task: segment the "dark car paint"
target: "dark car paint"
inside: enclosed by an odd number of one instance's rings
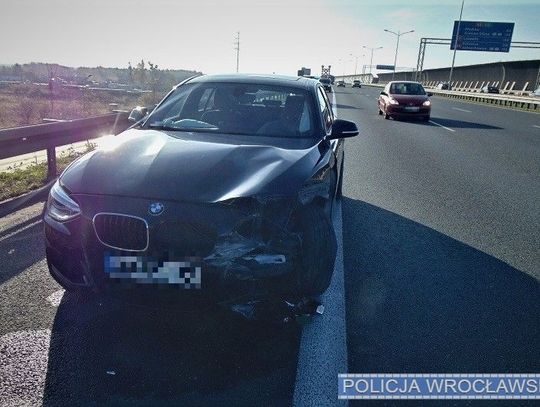
[[[480,93],[488,93],[499,94],[500,92],[499,88],[495,86],[484,86],[480,91]]]
[[[94,194],[128,196],[196,202],[217,202],[232,198],[256,195],[293,195],[303,183],[325,163],[330,162],[331,146],[329,142],[310,139],[291,139],[245,136],[226,136],[201,133],[168,132],[153,130],[143,130],[131,129],[116,137],[115,149],[93,151],[74,163],[60,178],[62,184],[73,194]]]
[[[326,139],[332,131],[324,132],[321,116],[320,138],[315,139],[287,138],[210,134],[194,132],[170,132],[133,128],[117,136],[112,145],[89,153],[70,165],[60,177],[61,186],[80,204],[82,215],[74,220],[61,223],[44,214],[47,258],[51,272],[57,280],[65,282],[69,272],[80,270],[75,284],[97,288],[99,279],[91,271],[96,270],[103,279],[103,255],[110,250],[98,241],[92,229],[92,219],[98,213],[109,212],[127,214],[145,219],[151,233],[158,233],[163,221],[188,217],[188,221],[197,221],[209,215],[214,220],[219,239],[229,239],[231,228],[249,214],[237,208],[236,198],[255,199],[257,206],[266,210],[275,209],[272,199],[279,199],[276,223],[281,222],[298,202],[307,198],[306,205],[317,198],[325,202],[334,200],[342,177],[343,153],[343,139]],[[225,271],[209,260],[205,263],[213,269],[217,280],[230,279],[244,282],[269,276],[260,268],[252,273],[242,265],[234,264],[233,270]],[[164,202],[165,210],[159,219],[149,215],[148,206],[155,201]],[[293,83],[315,93],[321,86],[317,81],[304,79]],[[159,250],[166,247],[158,245],[150,251],[137,252],[138,255],[159,255]],[[291,273],[292,262],[288,261],[282,272]],[[316,189],[307,189],[302,198],[300,192],[310,185]],[[241,271],[237,274],[233,273],[235,267]],[[284,238],[294,240],[293,234]]]

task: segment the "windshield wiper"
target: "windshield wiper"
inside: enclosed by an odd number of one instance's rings
[[[164,125],[160,124],[149,124],[148,127],[152,129],[161,130],[177,131],[181,131],[183,129],[176,128],[178,127]]]
[[[150,124],[148,127],[152,129],[158,130],[169,131],[179,131],[194,132],[198,132],[215,131],[220,129],[217,127],[179,127],[167,125],[157,124]]]

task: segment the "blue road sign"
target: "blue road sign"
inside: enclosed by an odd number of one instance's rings
[[[457,50],[493,52],[509,52],[514,27],[514,23],[494,22],[468,21],[455,21],[453,31],[450,49],[454,49],[456,44],[457,28],[459,22],[459,35],[457,39]]]

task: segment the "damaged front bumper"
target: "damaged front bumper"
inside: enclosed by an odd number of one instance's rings
[[[82,215],[73,221],[60,223],[44,214],[47,259],[52,274],[62,282],[99,291],[114,288],[118,283],[155,284],[199,289],[215,296],[217,300],[226,300],[240,296],[287,295],[294,287],[294,270],[301,248],[301,237],[291,229],[292,216],[296,202],[284,199],[263,201],[252,198],[243,198],[215,204],[198,204],[166,202],[163,214],[159,216],[148,216],[149,200],[132,198],[113,198],[97,196],[75,196],[81,207]],[[139,220],[146,226],[147,241],[143,250],[133,250],[129,247],[138,228],[129,225]],[[106,214],[108,220],[102,225],[96,225],[98,214]],[[200,268],[200,276],[196,275],[196,266]]]

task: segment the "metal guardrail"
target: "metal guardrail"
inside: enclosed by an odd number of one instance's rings
[[[455,91],[433,90],[428,90],[434,94],[434,95],[480,103],[498,105],[506,107],[521,109],[536,112],[540,112],[540,99],[536,99],[528,97],[521,97],[517,96],[493,94],[479,93],[474,93],[463,91]]]
[[[62,121],[5,129],[0,129],[0,159],[6,158],[42,150],[47,150],[48,173],[48,180],[57,176],[56,159],[56,147],[99,137],[108,134],[117,134],[129,127],[132,123],[128,121],[129,112],[121,111],[88,118]]]

